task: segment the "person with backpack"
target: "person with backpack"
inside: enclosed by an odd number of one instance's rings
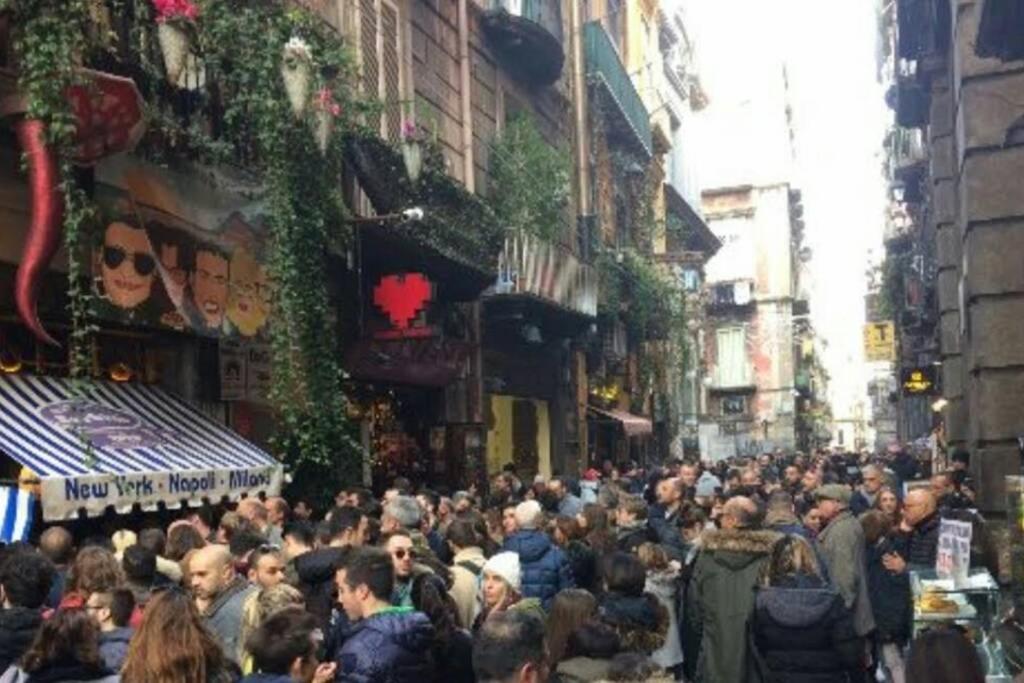
[[[453,553],[452,571],[453,583],[449,592],[456,604],[460,625],[464,628],[471,628],[481,608],[480,601],[480,579],[486,558],[482,549],[480,540],[472,522],[466,519],[457,518],[451,522],[446,532],[446,539]]]

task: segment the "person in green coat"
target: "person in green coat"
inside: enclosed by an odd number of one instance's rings
[[[698,652],[697,660],[692,670],[696,683],[745,683],[746,635],[747,623],[754,606],[754,591],[760,571],[775,544],[782,536],[777,532],[757,529],[758,510],[755,503],[747,497],[734,497],[724,504],[721,520],[721,529],[708,531],[704,534],[687,591],[685,618],[689,626],[688,632],[697,640],[692,649]]]

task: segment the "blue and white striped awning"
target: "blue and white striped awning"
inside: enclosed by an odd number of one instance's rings
[[[276,496],[281,488],[282,466],[273,457],[190,406],[155,387],[95,381],[79,383],[77,396],[69,379],[20,375],[0,375],[0,450],[41,477],[43,517],[48,520],[72,518],[83,508],[89,515],[100,515],[108,506],[127,512],[135,503],[152,510],[160,501],[173,508],[185,503],[199,506],[204,498],[216,502],[225,497],[234,500],[261,492]]]

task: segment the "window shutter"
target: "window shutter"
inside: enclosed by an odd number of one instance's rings
[[[360,61],[363,91],[367,96],[376,97],[379,93],[379,55],[377,47],[377,35],[378,13],[376,7],[376,0],[360,0],[359,5],[360,16],[359,27]]]
[[[749,383],[748,370],[746,355],[745,329],[741,327],[718,329],[716,334],[717,346],[717,384],[721,387],[733,387],[744,386]]]
[[[396,7],[385,0],[381,0],[380,13],[381,55],[381,97],[384,103],[383,135],[393,143],[400,139],[402,111],[401,62],[399,13]]]

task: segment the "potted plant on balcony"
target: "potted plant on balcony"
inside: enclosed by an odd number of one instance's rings
[[[152,0],[157,14],[157,35],[163,57],[167,79],[173,85],[177,84],[186,64],[189,52],[189,30],[198,15],[198,9],[191,0]]]
[[[285,45],[283,52],[283,58],[281,72],[289,102],[293,113],[296,118],[301,118],[305,112],[308,103],[312,77],[313,58],[310,46],[300,38],[293,36]]]

